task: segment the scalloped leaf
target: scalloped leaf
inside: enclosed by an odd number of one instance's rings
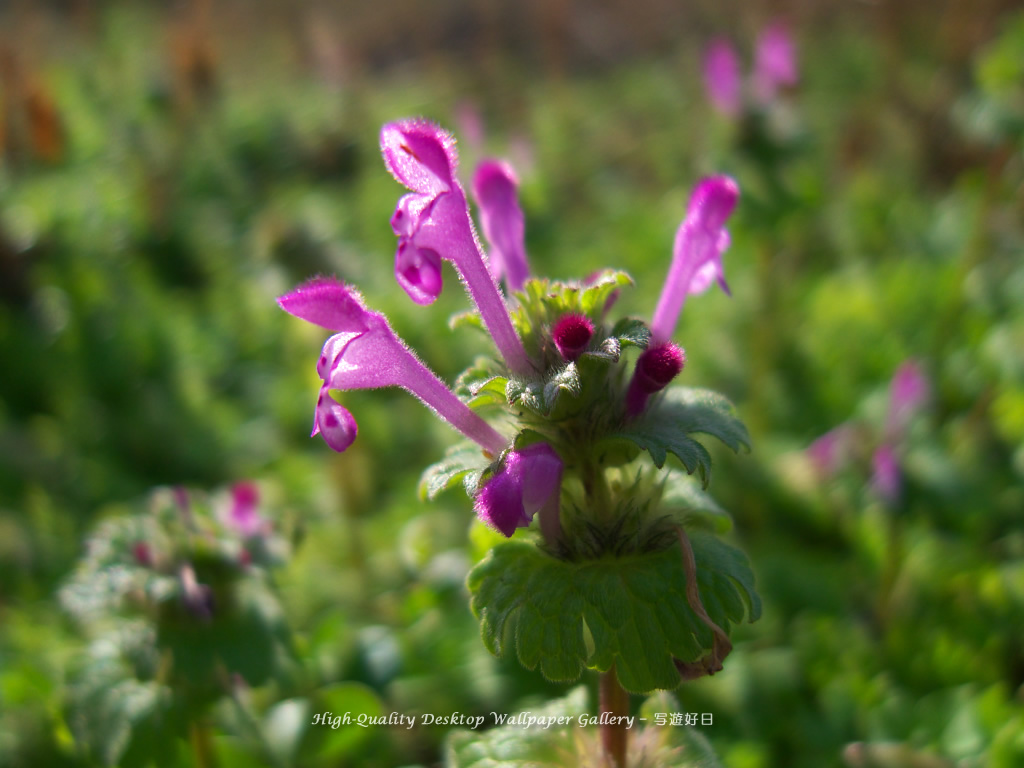
[[[419,487],[420,498],[432,500],[442,492],[462,481],[469,492],[474,488],[481,474],[491,463],[474,442],[464,441],[449,449],[442,460],[426,468],[421,476]]]
[[[705,447],[689,435],[693,433],[703,433],[715,437],[738,453],[741,447],[751,448],[748,430],[736,416],[732,403],[719,393],[706,389],[674,387],[667,390],[642,416],[606,438],[602,448],[614,453],[616,443],[628,441],[649,452],[655,465],[661,469],[670,453],[676,456],[690,474],[699,471],[705,488],[710,480],[711,458]]]
[[[676,688],[681,678],[674,661],[695,662],[713,648],[713,633],[690,608],[685,594],[686,580],[680,550],[674,547],[658,552],[570,563],[550,557],[526,542],[509,542],[494,548],[468,575],[472,611],[480,619],[483,644],[498,657],[513,651],[525,668],[539,668],[546,679],[565,682],[577,679],[585,666],[605,671],[614,664],[623,688],[634,693]],[[708,616],[727,633],[733,623],[759,618],[761,606],[750,567],[744,554],[711,535],[696,531],[689,536],[697,565],[698,588]],[[593,638],[593,651],[588,653],[584,626]]]

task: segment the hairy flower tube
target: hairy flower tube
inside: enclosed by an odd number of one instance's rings
[[[396,180],[412,191],[399,201],[391,222],[399,241],[395,264],[396,278],[412,299],[420,304],[430,304],[442,289],[440,259],[449,260],[458,271],[490,334],[510,369],[526,376],[532,371],[522,343],[512,325],[504,302],[486,263],[471,222],[465,194],[455,175],[458,163],[453,137],[433,124],[417,119],[385,124],[379,136],[386,165]]]
[[[350,414],[330,397],[329,390],[369,389],[392,386],[402,387],[417,397],[442,418],[489,452],[497,455],[505,448],[506,440],[480,417],[459,400],[408,348],[394,333],[384,316],[366,308],[357,292],[339,281],[327,278],[318,278],[279,298],[278,302],[285,311],[309,322],[338,332],[325,343],[317,368],[323,384],[317,406],[313,435],[322,432],[329,445],[336,451],[344,451],[355,438],[355,423]],[[334,419],[350,425],[331,433],[324,424],[336,425]]]
[[[626,397],[626,413],[632,417],[643,411],[648,397],[666,387],[682,369],[685,362],[685,352],[670,341],[687,296],[703,292],[716,280],[728,295],[729,289],[724,277],[722,255],[731,243],[725,225],[737,203],[739,191],[735,181],[725,175],[702,179],[691,198],[686,215],[676,234],[671,265],[650,325],[651,343],[638,359]]]

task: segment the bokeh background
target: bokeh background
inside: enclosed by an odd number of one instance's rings
[[[401,192],[380,161],[376,133],[385,121],[422,114],[458,134],[464,182],[480,157],[505,156],[518,168],[533,271],[564,280],[617,266],[636,278],[619,306],[648,318],[671,256],[672,239],[694,182],[705,172],[730,172],[743,190],[725,263],[733,297],[715,290],[689,301],[676,337],[687,349],[686,382],[726,392],[752,430],[753,453],[717,456],[711,491],[734,517],[733,539],[749,553],[765,604],[763,619],[741,630],[724,672],[676,691],[682,711],[714,714],[704,731],[725,766],[1021,766],[1024,755],[1024,7],[1007,0],[755,2],[616,0],[339,2],[6,0],[0,14],[0,766],[168,765],[384,766],[440,764],[447,727],[322,729],[310,725],[314,712],[517,712],[569,689],[487,654],[468,606],[463,577],[489,544],[460,491],[426,504],[416,492],[421,468],[441,458],[455,436],[402,391],[353,392],[344,401],[360,423],[359,440],[342,456],[308,437],[318,384],[314,363],[324,334],[281,313],[273,298],[317,272],[356,283],[427,363],[449,382],[488,346],[471,329],[449,330],[447,317],[468,307],[453,273],[435,306],[415,307],[393,283],[390,215]],[[172,504],[170,487],[186,488],[198,515],[215,527],[242,488],[254,490],[269,556],[224,577],[234,590],[258,581],[263,609],[217,637],[165,632],[167,616],[137,601],[90,618],[73,595],[122,589],[107,567],[121,556],[143,568],[150,556],[127,529]],[[780,21],[795,39],[800,83],[733,117],[714,111],[702,79],[702,56],[715,37],[731,40],[748,71],[759,32]],[[910,360],[928,386],[897,446],[898,493],[883,493],[872,477],[872,454],[886,438],[891,377]],[[161,674],[165,662],[197,648],[207,690]],[[843,424],[843,456],[825,464],[808,447]],[[243,556],[221,523],[224,558]]]

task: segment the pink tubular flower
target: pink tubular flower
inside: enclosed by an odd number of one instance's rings
[[[875,451],[872,458],[873,475],[871,485],[874,490],[886,503],[893,504],[898,501],[902,486],[901,470],[900,465],[896,452],[892,446],[884,444]]]
[[[559,500],[563,464],[557,453],[547,443],[536,443],[520,450],[512,450],[506,455],[498,472],[492,476],[478,493],[475,502],[476,513],[483,523],[510,538],[518,527],[528,527],[535,513],[539,512],[542,533],[549,542],[557,541],[560,535]]]
[[[930,389],[928,380],[919,364],[911,359],[902,363],[895,373],[890,384],[890,399],[885,428],[886,439],[891,442],[901,440],[913,416],[929,397]]]
[[[754,94],[760,104],[769,104],[774,100],[781,87],[796,85],[799,78],[796,59],[795,46],[787,28],[782,22],[775,22],[763,30],[757,41],[753,79]]]
[[[851,443],[854,437],[853,428],[847,424],[842,424],[817,438],[807,449],[807,454],[818,473],[824,477],[830,477],[840,470],[847,462]]]
[[[458,271],[488,330],[510,369],[522,375],[530,375],[532,369],[521,342],[514,329],[499,290],[486,265],[472,226],[465,194],[456,177],[457,159],[454,138],[436,125],[422,120],[407,120],[385,124],[380,135],[380,144],[386,165],[396,180],[413,191],[400,199],[391,221],[393,229],[399,240],[395,264],[396,278],[412,299],[419,304],[429,304],[439,295],[442,286],[440,260],[449,260]]]
[[[496,281],[504,278],[507,288],[512,291],[520,291],[529,275],[529,271],[524,242],[524,217],[517,198],[518,181],[512,168],[506,163],[494,160],[485,160],[479,164],[473,178],[472,188],[473,194],[480,208],[480,221],[486,239],[491,246],[489,266],[492,275]]]
[[[705,56],[703,70],[705,86],[711,103],[719,112],[728,117],[736,117],[741,110],[742,88],[739,57],[731,44],[723,39],[716,39],[710,45]]]
[[[687,295],[705,291],[715,279],[728,295],[729,290],[724,278],[722,256],[730,241],[724,224],[737,204],[739,190],[735,181],[725,175],[701,179],[691,198],[686,216],[676,234],[672,263],[651,323],[651,344],[662,344],[671,338]]]
[[[506,442],[504,438],[456,397],[405,345],[395,334],[382,314],[368,310],[355,290],[332,278],[317,278],[278,298],[279,305],[290,314],[337,333],[326,341],[316,369],[323,382],[316,409],[313,436],[320,432],[333,450],[344,451],[356,437],[356,424],[350,413],[330,397],[329,390],[369,389],[392,386],[402,387],[418,398],[462,433],[496,456],[504,449]]]

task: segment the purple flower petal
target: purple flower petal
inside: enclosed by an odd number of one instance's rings
[[[329,330],[348,333],[358,333],[366,330],[365,319],[367,311],[358,292],[334,278],[326,277],[318,277],[276,299],[283,310],[299,318]]]
[[[435,124],[422,120],[403,120],[383,125],[380,135],[380,144],[387,168],[398,181],[410,189],[421,194],[434,195],[452,188],[457,168],[457,157],[454,138]]]
[[[443,285],[441,267],[441,257],[434,250],[427,248],[419,248],[410,241],[400,241],[395,260],[395,275],[400,285],[417,304],[427,305],[433,302],[441,292]]]
[[[546,443],[538,443],[519,450],[512,450],[506,456],[502,465],[478,493],[474,503],[477,514],[484,523],[510,538],[518,527],[527,527],[536,513],[541,512],[541,523],[546,537],[557,534],[560,525],[558,521],[559,501],[563,464],[557,453]]]
[[[474,175],[472,188],[474,196],[480,208],[481,225],[485,236],[491,246],[490,269],[492,276],[497,280],[504,277],[509,290],[520,291],[529,274],[524,242],[524,217],[517,198],[518,181],[512,168],[506,163],[488,159],[479,165]]]
[[[737,117],[741,108],[741,78],[739,57],[731,44],[723,39],[715,39],[710,46],[704,59],[704,82],[713,106],[720,112],[729,117]]]
[[[358,425],[350,412],[334,400],[325,386],[321,388],[315,413],[314,428],[310,437],[321,434],[329,447],[338,452],[344,452],[352,443],[358,434]]]
[[[727,293],[721,258],[730,241],[724,227],[738,200],[739,190],[735,181],[724,175],[704,179],[699,183],[691,198],[686,216],[676,234],[672,263],[651,323],[652,343],[659,344],[670,340],[687,295],[705,290],[712,279],[716,279]]]
[[[423,223],[429,216],[434,205],[438,198],[434,196],[430,196],[416,193],[409,193],[400,199],[391,220],[391,225],[395,235],[401,238],[411,238],[415,236]]]
[[[475,501],[475,509],[478,516],[485,524],[507,537],[511,537],[517,528],[528,526],[531,519],[525,514],[521,483],[518,478],[507,472],[499,472],[488,481],[478,494]]]

